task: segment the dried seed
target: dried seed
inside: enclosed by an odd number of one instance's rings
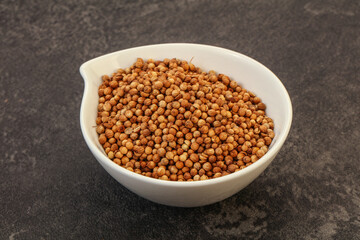
[[[99,135],[99,142],[103,147],[107,156],[117,164],[131,171],[145,176],[174,181],[196,181],[220,177],[240,170],[259,160],[267,151],[275,136],[273,120],[265,115],[266,105],[261,102],[260,98],[240,87],[235,81],[223,74],[216,74],[213,70],[206,74],[192,64],[176,59],[166,59],[159,61],[138,59],[130,68],[120,69],[111,76],[104,75],[98,91],[99,96],[98,115],[96,119],[96,131]]]

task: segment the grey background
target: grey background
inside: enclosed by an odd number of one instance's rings
[[[221,1],[58,1],[13,1],[1,0],[0,5],[0,140],[0,239],[240,239],[360,239],[360,168],[359,164],[360,64],[360,1]],[[231,198],[209,206],[185,209],[162,206],[143,199],[128,191],[108,175],[96,161],[88,149],[80,132],[79,119],[80,104],[84,85],[78,69],[83,62],[106,53],[137,46],[164,42],[191,42],[219,46],[241,52],[261,62],[272,70],[283,82],[291,97],[294,110],[293,125],[287,141],[271,166],[253,183]]]

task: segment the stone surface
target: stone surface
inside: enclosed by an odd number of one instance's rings
[[[225,1],[144,1],[62,1],[58,3],[50,1],[15,1],[1,0],[0,5],[0,127],[0,239],[241,239],[360,239],[360,167],[359,163],[360,117],[360,5],[359,1]],[[287,141],[273,164],[253,183],[231,198],[209,206],[190,209],[173,208],[152,203],[139,197],[125,189],[107,174],[96,161],[85,144],[79,127],[79,111],[83,88],[83,81],[78,71],[79,66],[87,60],[103,54],[131,47],[164,42],[189,42],[215,45],[238,51],[256,59],[271,69],[283,82],[290,94],[294,109],[293,125]]]

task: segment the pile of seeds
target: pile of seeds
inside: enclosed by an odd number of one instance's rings
[[[117,164],[131,171],[146,176],[165,180],[180,181],[192,181],[203,180],[220,177],[240,170],[259,160],[268,150],[274,136],[274,125],[272,119],[265,115],[266,106],[261,101],[259,97],[241,87],[227,76],[222,74],[216,74],[213,70],[207,73],[187,62],[176,59],[165,59],[161,61],[139,59],[129,68],[119,70],[110,76],[104,75],[98,91],[99,97],[97,124],[96,130],[99,135],[99,141],[109,158]]]

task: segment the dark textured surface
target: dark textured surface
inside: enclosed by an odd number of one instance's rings
[[[0,1],[0,127],[0,239],[245,239],[360,239],[360,133],[359,129],[360,101],[360,1],[208,1],[129,1],[125,2],[69,1],[58,3],[42,1],[4,1]],[[77,69],[83,62],[97,56],[130,47],[163,42],[192,42],[220,46],[244,53],[268,66],[283,82],[290,94],[294,109],[293,125],[287,141],[275,161],[261,176],[245,189],[227,200],[205,207],[189,209],[174,208],[154,204],[131,193],[109,176],[96,161],[88,149],[80,133],[79,112],[84,83]]]

